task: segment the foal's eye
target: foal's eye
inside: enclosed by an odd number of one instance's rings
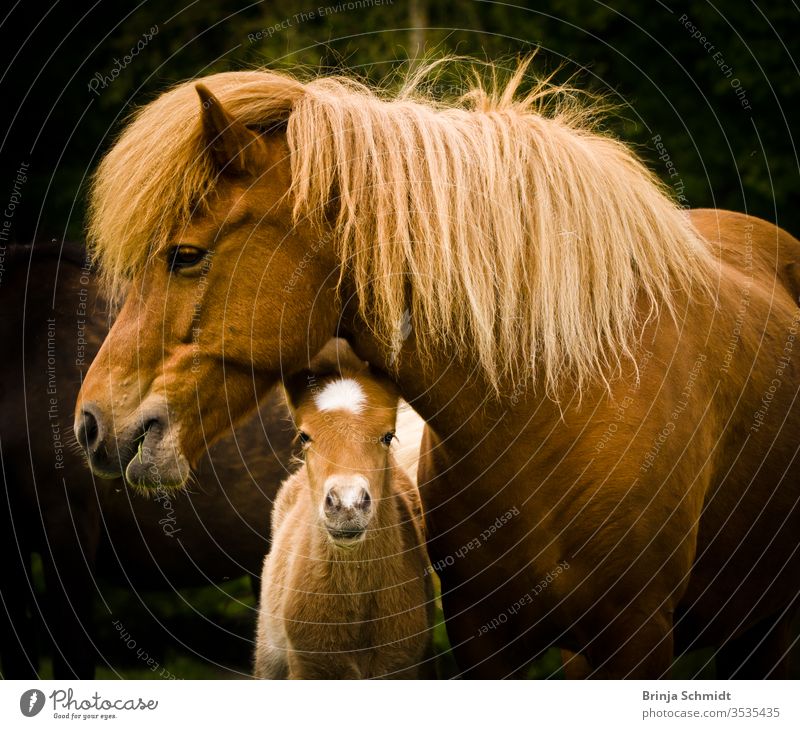
[[[168,253],[168,262],[170,271],[174,271],[193,267],[205,258],[207,253],[204,249],[188,245],[179,245],[171,248]]]
[[[311,438],[305,431],[300,431],[298,435],[298,439],[301,445],[305,447],[311,442]]]
[[[389,431],[382,436],[380,440],[383,445],[389,446],[395,437],[395,431]]]

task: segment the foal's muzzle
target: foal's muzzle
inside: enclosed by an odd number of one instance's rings
[[[327,479],[323,510],[326,528],[330,536],[335,542],[350,543],[360,540],[364,535],[374,510],[368,482],[363,476],[335,476]]]

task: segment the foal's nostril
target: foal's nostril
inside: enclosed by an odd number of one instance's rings
[[[329,518],[338,519],[352,519],[364,517],[371,508],[371,499],[368,489],[360,485],[349,483],[331,486],[324,497],[324,511]]]

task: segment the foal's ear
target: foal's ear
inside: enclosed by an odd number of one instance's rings
[[[283,384],[288,404],[292,410],[296,410],[303,396],[308,394],[313,390],[316,380],[316,375],[309,369],[305,369],[283,379]]]
[[[368,365],[357,356],[347,341],[342,338],[334,337],[328,341],[311,361],[310,369],[319,375],[332,374],[358,373],[366,370]]]
[[[267,167],[267,151],[264,143],[258,134],[250,130],[241,122],[228,113],[214,94],[203,83],[196,83],[195,87],[201,102],[201,116],[204,136],[207,150],[211,153],[219,171],[234,175],[260,175]]]

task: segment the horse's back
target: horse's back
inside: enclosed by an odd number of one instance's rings
[[[772,223],[757,217],[738,212],[712,209],[697,209],[690,212],[691,220],[698,232],[718,250],[722,262],[746,276],[751,276],[766,286],[776,279],[797,303],[800,292],[800,241],[787,231]]]
[[[796,535],[800,529],[800,465],[796,458],[800,436],[800,407],[796,400],[800,382],[800,313],[797,303],[799,289],[796,269],[800,260],[800,241],[777,226],[754,217],[722,211],[702,210],[691,213],[697,230],[718,250],[721,264],[716,308],[688,339],[705,343],[708,394],[707,413],[696,428],[705,430],[709,444],[707,459],[714,469],[700,511],[695,563],[675,628],[680,643],[688,646],[694,641],[718,643],[783,610],[794,598],[800,584],[800,564],[796,550]]]

